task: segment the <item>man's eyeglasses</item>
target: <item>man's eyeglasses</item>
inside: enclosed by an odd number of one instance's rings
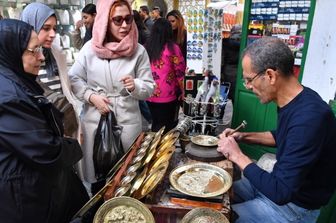
[[[267,70],[262,70],[261,72],[257,73],[254,77],[250,78],[242,78],[242,81],[245,88],[247,88],[255,79],[263,74],[265,74],[263,73]]]
[[[124,17],[120,16],[113,17],[111,18],[113,23],[117,26],[122,26],[123,22],[125,21],[128,25],[132,23],[133,21],[133,15],[128,15]]]
[[[26,50],[33,54],[35,56],[39,55],[39,53],[42,53],[43,55],[43,50],[42,46],[39,46],[33,49],[27,48]]]

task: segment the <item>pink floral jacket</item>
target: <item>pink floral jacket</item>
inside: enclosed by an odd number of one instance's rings
[[[183,84],[186,66],[183,56],[178,45],[174,44],[174,51],[170,51],[167,45],[165,46],[160,59],[156,61],[151,63],[151,67],[153,78],[156,83],[156,87],[151,97],[146,100],[148,101],[158,103],[163,103],[170,102],[176,100],[178,96],[177,94],[183,92]]]

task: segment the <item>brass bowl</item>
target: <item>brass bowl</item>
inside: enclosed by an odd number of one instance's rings
[[[131,197],[133,193],[138,190],[144,181],[145,180],[148,168],[149,167],[145,167],[143,170],[135,179],[130,192]]]
[[[124,223],[130,223],[139,222],[142,218],[144,220],[140,222],[155,223],[153,215],[146,205],[145,205],[136,199],[129,197],[117,197],[111,199],[107,201],[99,208],[94,217],[93,223],[114,222],[122,222],[115,218],[119,217],[122,218]],[[138,218],[133,218],[138,216]]]
[[[151,192],[158,184],[164,177],[168,167],[169,163],[168,161],[163,163],[154,170],[147,176],[142,185],[134,194],[133,197],[140,199],[142,198]]]
[[[129,191],[131,188],[131,184],[127,184],[123,186],[118,188],[118,190],[117,188],[114,194],[114,197],[119,197],[124,195],[129,192]]]
[[[214,209],[210,208],[195,208],[187,213],[183,218],[181,221],[181,223],[189,223],[202,222],[221,223],[229,223],[229,220],[220,212]]]
[[[136,176],[136,172],[130,172],[122,178],[120,182],[120,186],[123,187],[131,182]]]

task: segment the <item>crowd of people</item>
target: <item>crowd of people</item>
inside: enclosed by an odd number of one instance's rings
[[[141,6],[139,11],[133,10],[128,0],[110,0],[86,5],[82,11],[82,19],[76,23],[73,39],[76,48],[81,49],[75,62],[68,71],[63,51],[53,43],[56,35],[57,18],[53,9],[42,3],[30,3],[24,9],[19,20],[0,18],[0,147],[0,218],[4,223],[37,222],[70,222],[72,217],[105,183],[96,178],[93,160],[93,150],[96,132],[100,118],[110,112],[114,112],[118,125],[122,126],[121,141],[125,153],[143,129],[141,119],[143,115],[151,125],[151,131],[155,132],[165,125],[165,133],[177,126],[180,103],[184,98],[184,77],[186,69],[186,52],[187,32],[182,14],[177,10],[171,10],[165,17],[156,5],[150,13],[148,6]],[[319,214],[319,209],[328,202],[336,186],[336,180],[325,173],[336,171],[336,166],[332,158],[336,158],[336,120],[329,106],[312,90],[301,85],[293,74],[294,57],[291,51],[283,42],[275,38],[261,38],[248,46],[243,53],[242,62],[244,86],[255,93],[262,103],[276,102],[278,109],[278,125],[276,130],[260,133],[234,132],[229,127],[220,136],[217,150],[238,166],[245,176],[234,184],[233,210],[238,214],[237,222],[293,222],[315,222]],[[272,172],[265,172],[240,150],[239,142],[277,147],[276,163]],[[56,104],[50,103],[48,91],[64,96],[75,112],[75,117],[69,121],[63,121],[67,114],[62,114]],[[85,36],[81,38],[81,27],[85,27]],[[82,183],[89,184],[89,189]]]

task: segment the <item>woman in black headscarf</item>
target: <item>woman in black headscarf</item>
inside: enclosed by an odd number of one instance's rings
[[[0,218],[2,223],[15,223],[32,222],[36,223],[63,222],[69,222],[72,216],[86,201],[88,197],[77,198],[78,191],[85,195],[85,188],[78,186],[75,191],[71,190],[76,183],[80,183],[72,171],[72,165],[78,161],[82,155],[77,141],[63,137],[62,124],[60,114],[43,96],[43,90],[35,80],[42,62],[44,58],[37,34],[29,24],[16,20],[5,19],[0,21],[0,148]]]

